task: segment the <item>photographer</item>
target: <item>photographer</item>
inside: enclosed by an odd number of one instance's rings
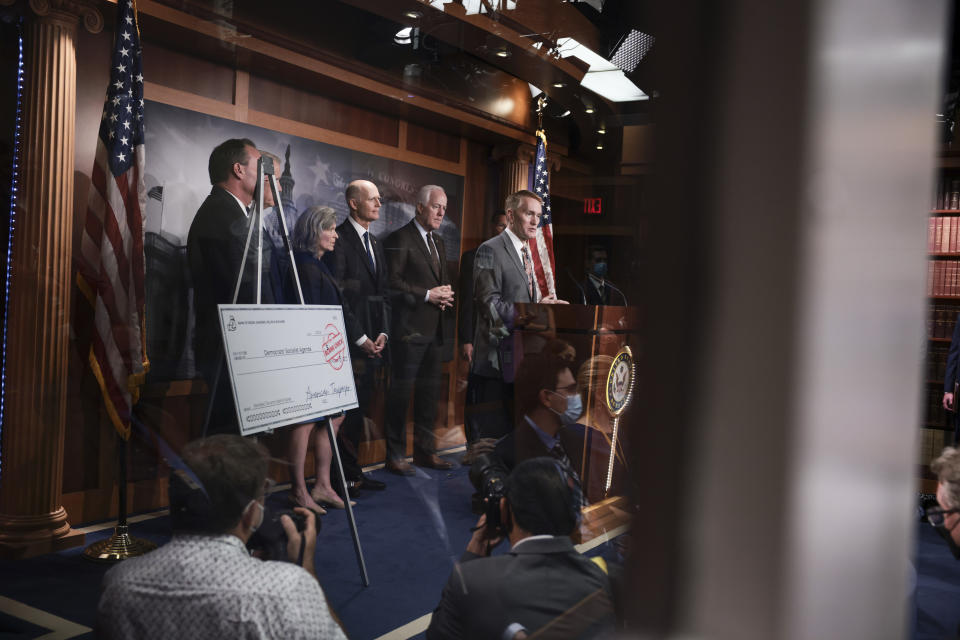
[[[449,577],[426,634],[428,640],[453,638],[508,639],[541,632],[553,637],[593,637],[613,627],[613,612],[609,581],[603,570],[576,550],[569,537],[577,526],[582,500],[578,485],[566,466],[551,458],[541,457],[527,460],[519,464],[507,479],[504,498],[500,500],[501,529],[492,531],[486,525],[487,515],[482,516],[462,558]],[[491,550],[501,542],[505,533],[510,542],[510,552],[489,558]]]
[[[258,444],[235,435],[217,435],[188,444],[182,452],[184,467],[173,470],[170,477],[170,505],[174,536],[168,544],[144,556],[124,561],[106,573],[98,609],[98,633],[105,638],[128,638],[345,638],[330,612],[313,570],[316,530],[314,516],[308,509],[295,509],[305,522],[302,535],[289,515],[279,518],[287,537],[286,553],[291,562],[264,561],[251,557],[245,544],[264,521],[268,461],[266,451]]]

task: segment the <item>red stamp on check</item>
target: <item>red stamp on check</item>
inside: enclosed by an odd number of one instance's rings
[[[343,336],[337,328],[333,324],[328,324],[324,330],[324,336],[322,344],[322,351],[325,362],[329,364],[336,370],[340,370],[344,363],[346,347]]]

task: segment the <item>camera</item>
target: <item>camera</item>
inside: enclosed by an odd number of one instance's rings
[[[286,515],[292,519],[298,531],[302,534],[306,527],[306,517],[289,509],[280,509],[266,505],[262,524],[250,538],[246,546],[251,553],[265,560],[294,561],[289,558],[287,552],[287,536],[280,520],[281,516]],[[301,542],[300,552],[297,564],[301,564],[304,546]],[[320,529],[320,520],[316,518],[316,529]]]
[[[503,463],[497,456],[486,453],[477,456],[472,463],[469,474],[470,480],[477,492],[471,497],[473,513],[486,515],[486,529],[489,537],[505,533],[500,515],[500,499],[505,496],[505,482],[510,473]]]

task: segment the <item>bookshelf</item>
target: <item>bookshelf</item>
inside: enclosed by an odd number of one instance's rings
[[[932,479],[928,465],[952,440],[952,416],[942,407],[943,385],[947,358],[955,325],[960,309],[960,154],[949,153],[939,157],[939,168],[932,205],[928,218],[928,265],[927,292],[928,304],[925,383],[925,411],[921,426],[922,432],[919,468],[925,491]]]

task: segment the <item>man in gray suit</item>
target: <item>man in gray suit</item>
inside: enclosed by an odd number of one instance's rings
[[[550,637],[576,638],[597,636],[611,629],[614,621],[610,580],[601,568],[576,550],[569,538],[579,522],[582,499],[578,484],[565,467],[551,457],[531,458],[517,466],[505,484],[505,497],[500,499],[500,517],[502,528],[492,530],[486,526],[486,515],[482,516],[462,558],[450,575],[426,633],[427,640],[468,638],[485,639],[515,638],[543,631]],[[506,554],[487,557],[506,533],[512,548]]]
[[[471,371],[478,378],[477,397],[470,399],[475,404],[492,408],[490,414],[479,420],[482,437],[498,438],[513,429],[512,388],[514,365],[509,335],[513,325],[515,303],[567,304],[553,295],[540,297],[535,277],[528,241],[535,238],[542,211],[542,199],[532,191],[520,190],[507,197],[505,205],[508,226],[503,232],[480,245],[477,250],[474,265],[474,298],[478,317],[474,339],[474,354]]]

